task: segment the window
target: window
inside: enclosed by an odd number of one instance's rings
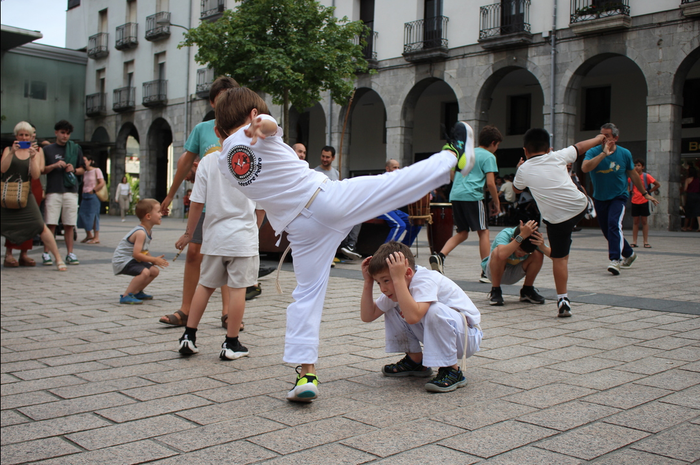
[[[447,128],[447,132],[451,130],[457,122],[459,107],[458,109],[458,104],[455,100],[455,102],[442,102],[442,113],[441,124]],[[445,134],[444,136],[443,132],[441,128],[439,136],[440,140],[444,140]]]
[[[134,60],[132,60],[124,63],[124,76],[123,80],[126,87],[134,87]]]
[[[132,23],[136,23],[137,21],[137,4],[136,0],[127,0],[127,11],[126,22]]]
[[[47,83],[42,81],[32,81],[26,80],[24,87],[24,97],[29,98],[41,100],[47,100]]]
[[[166,66],[165,59],[165,52],[160,52],[162,53],[155,54],[154,67],[154,79],[161,80],[165,79]]]
[[[584,110],[583,125],[582,130],[599,130],[603,124],[610,122],[611,116],[611,86],[604,87],[586,88],[584,94],[585,101],[583,106]]]
[[[519,95],[509,96],[508,103],[508,120],[507,135],[516,135],[523,134],[531,127],[531,121],[530,117],[531,113],[531,94]]]
[[[685,81],[683,91],[682,125],[683,128],[691,128],[700,127],[700,106],[698,103],[700,100],[700,78],[698,79],[689,79]]]
[[[100,34],[101,33],[107,33],[108,31],[108,18],[107,14],[109,10],[106,9],[99,11],[99,23],[98,25]]]

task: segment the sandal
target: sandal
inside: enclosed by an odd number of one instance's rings
[[[62,272],[63,271],[67,271],[67,267],[64,261],[58,261],[57,264],[57,270]]]
[[[33,267],[36,266],[36,262],[32,259],[29,257],[24,257],[20,256],[19,262],[19,266],[29,267]]]
[[[87,244],[99,244],[100,242],[99,240],[91,239],[87,241]]]
[[[82,240],[79,242],[83,243],[87,243],[93,239],[93,237],[89,236],[86,237]]]
[[[6,257],[4,261],[4,267],[9,267],[7,268],[13,267],[17,267],[19,266],[19,262],[13,257]]]
[[[631,242],[630,247],[635,248],[637,248],[638,247],[636,243],[632,243]]]
[[[180,310],[176,310],[173,314],[162,316],[159,321],[161,323],[174,326],[186,326],[188,315]]]
[[[227,324],[228,316],[227,314],[221,316],[221,323],[223,328],[226,329],[227,329]],[[239,331],[244,331],[245,327],[244,321],[243,323],[242,321],[240,327]]]
[[[644,244],[644,248],[652,248],[652,247],[651,245],[647,243],[648,244]]]

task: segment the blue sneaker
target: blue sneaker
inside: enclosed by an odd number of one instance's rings
[[[120,296],[120,304],[142,304],[142,301],[135,297],[133,293],[129,293],[129,294]]]
[[[426,390],[430,392],[450,392],[467,385],[467,380],[459,368],[455,369],[451,367],[440,367],[437,376],[425,385]]]
[[[143,300],[152,300],[154,296],[146,294],[142,291],[139,291],[139,292],[133,295],[136,299]]]

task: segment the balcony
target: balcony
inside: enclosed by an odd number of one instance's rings
[[[95,94],[86,95],[86,115],[90,117],[98,116],[102,116],[106,114],[106,93],[93,93]]]
[[[170,36],[170,19],[171,13],[162,11],[147,17],[146,20],[146,28],[145,39],[151,41],[157,41],[165,39]]]
[[[437,16],[431,18],[405,23],[404,32],[404,48],[403,55],[406,60],[410,62],[429,61],[429,62],[440,61],[446,58],[448,54],[447,25],[449,18],[442,16]]]
[[[480,25],[479,42],[483,48],[489,50],[532,44],[532,35],[529,20],[530,0],[504,0],[503,2],[480,7]]]
[[[213,69],[209,68],[202,68],[197,70],[196,83],[196,94],[198,98],[205,99],[209,99],[209,93],[214,77],[215,73]]]
[[[138,44],[138,23],[126,23],[116,28],[116,33],[115,48],[118,50],[125,50],[135,48]]]
[[[631,24],[629,0],[571,0],[571,5],[570,28],[575,34],[580,35],[595,34],[613,30],[629,28]]]
[[[165,105],[167,101],[167,80],[153,80],[155,81],[143,82],[143,105],[147,107],[155,107]]]
[[[118,112],[122,112],[136,109],[135,108],[135,87],[123,87],[113,90],[113,111]]]
[[[200,20],[205,21],[215,21],[220,18],[225,10],[225,0],[201,0],[201,9]]]
[[[683,15],[687,17],[691,17],[700,16],[700,0],[681,0],[680,8]]]
[[[99,59],[108,56],[109,52],[108,41],[108,33],[99,33],[89,37],[87,52],[89,58],[95,59]]]

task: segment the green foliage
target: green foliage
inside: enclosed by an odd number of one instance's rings
[[[129,208],[127,213],[134,215],[135,213],[135,207],[140,199],[139,195],[140,191],[140,179],[137,177],[133,177],[129,174],[125,174],[127,182],[130,186],[131,195]]]
[[[242,85],[271,95],[275,104],[286,104],[290,101],[298,110],[310,107],[321,100],[321,91],[331,90],[335,103],[346,105],[353,90],[353,82],[356,72],[368,72],[362,49],[366,42],[355,44],[355,38],[365,36],[369,29],[360,21],[351,22],[345,17],[339,20],[333,16],[333,8],[324,6],[313,0],[242,0],[236,10],[228,10],[215,22],[205,22],[185,34],[185,40],[180,46],[199,46],[195,60],[201,64],[206,64],[221,74],[230,75]]]

